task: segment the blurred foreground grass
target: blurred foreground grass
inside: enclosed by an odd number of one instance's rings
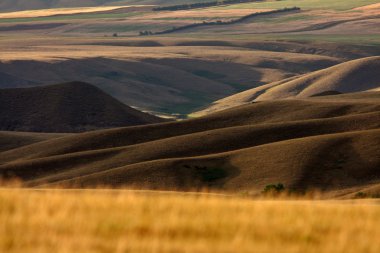
[[[340,201],[270,200],[256,200],[205,194],[193,194],[100,190],[32,190],[2,189],[0,193],[0,252],[39,252],[43,253],[80,252],[201,252],[309,252],[338,252],[351,253],[380,252],[380,203],[374,200]]]

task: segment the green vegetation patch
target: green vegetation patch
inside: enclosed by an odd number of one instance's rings
[[[295,15],[290,15],[274,17],[262,17],[255,20],[255,22],[272,23],[276,24],[277,23],[283,23],[297,21],[302,21],[311,20],[316,18],[310,15],[300,14],[293,14]]]
[[[211,182],[227,177],[228,174],[227,173],[225,169],[221,168],[211,168],[206,167],[198,169],[198,172],[200,175],[203,181],[207,182]]]
[[[365,34],[361,35],[355,34],[352,35],[348,34],[280,34],[278,35],[273,35],[263,36],[267,39],[274,40],[281,40],[301,42],[303,41],[308,42],[319,41],[339,43],[347,44],[368,45],[380,45],[380,34]]]
[[[218,73],[212,72],[205,70],[194,70],[196,71],[191,72],[195,75],[209,79],[214,79],[212,80],[219,79],[227,77],[226,75]]]
[[[213,8],[230,9],[276,9],[295,6],[299,7],[304,10],[309,9],[309,10],[316,9],[325,9],[331,10],[344,11],[363,6],[377,3],[380,1],[378,0],[320,0],[274,0],[272,1],[264,1],[257,3],[246,3],[233,5],[222,7],[215,7]]]
[[[187,165],[182,166],[188,169],[193,169],[195,172],[195,177],[200,179],[202,182],[211,183],[212,183],[218,180],[226,178],[228,176],[228,172],[225,168],[219,167],[212,167],[196,165],[195,166]]]
[[[283,184],[281,183],[277,183],[279,184],[274,184],[266,185],[264,189],[263,190],[263,194],[278,194],[285,191],[285,188]]]

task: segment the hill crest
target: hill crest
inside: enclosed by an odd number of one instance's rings
[[[350,93],[366,91],[374,91],[380,88],[380,56],[374,56],[346,62],[321,70],[295,77],[288,78],[280,81],[271,83],[255,88],[225,98],[215,102],[209,107],[199,112],[194,113],[193,115],[202,115],[230,108],[247,103],[280,99],[299,98],[306,98],[325,93]]]

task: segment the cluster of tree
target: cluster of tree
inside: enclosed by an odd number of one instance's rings
[[[221,21],[221,20],[210,22],[203,21],[202,23],[196,23],[182,26],[178,27],[174,27],[163,31],[146,34],[141,34],[141,32],[140,31],[140,35],[144,35],[165,34],[180,31],[187,29],[198,27],[214,25],[229,25],[239,23],[251,18],[267,15],[279,13],[290,12],[298,11],[302,10],[298,7],[295,7],[291,8],[287,8],[270,11],[263,12],[259,12],[247,15],[240,18],[228,21]]]
[[[154,33],[151,31],[140,31],[139,34],[141,36],[153,35]]]
[[[153,8],[154,11],[167,11],[186,10],[200,8],[210,7],[215,6],[222,5],[235,4],[240,3],[257,2],[264,1],[262,0],[222,0],[220,1],[216,1],[199,3],[187,4],[177,5],[165,6]]]

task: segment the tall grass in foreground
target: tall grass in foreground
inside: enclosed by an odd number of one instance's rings
[[[89,190],[76,191],[54,190],[30,190],[4,189],[0,192],[0,252],[56,252],[185,252],[308,252],[338,252],[351,253],[380,252],[380,202],[366,200],[358,201],[326,201],[254,200],[203,194],[199,195],[193,194]]]

